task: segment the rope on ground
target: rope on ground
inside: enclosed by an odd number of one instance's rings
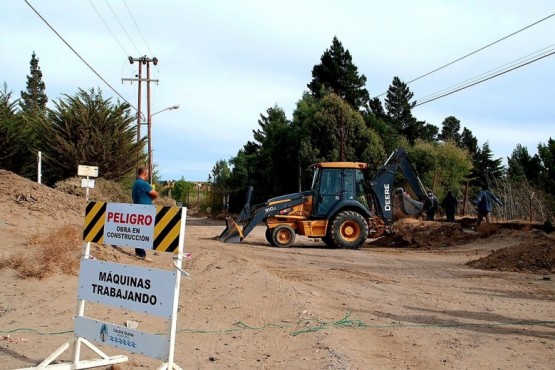
[[[296,336],[300,334],[318,331],[332,327],[336,328],[353,327],[361,327],[365,328],[369,326],[360,320],[350,320],[349,317],[351,314],[350,310],[344,318],[336,321],[328,322],[316,319],[307,319],[299,320],[296,324],[300,324],[304,322],[307,323],[311,321],[316,321],[317,324],[303,329],[297,330],[291,333],[292,336]]]
[[[302,325],[306,326],[305,328],[293,331],[290,335],[295,336],[330,328],[367,328],[382,329],[387,328],[391,329],[402,328],[441,328],[466,327],[470,328],[475,327],[512,326],[545,326],[555,329],[555,321],[543,320],[522,320],[511,322],[494,322],[472,323],[446,322],[442,323],[428,324],[393,322],[385,324],[368,325],[362,321],[350,319],[351,312],[349,311],[342,319],[329,322],[317,319],[300,319],[295,323],[295,327]],[[178,330],[175,333],[213,334],[233,332],[238,332],[246,330],[263,330],[269,328],[289,328],[293,325],[287,324],[277,324],[269,323],[259,327],[250,326],[241,321],[238,321],[233,324],[236,328],[231,328],[220,330],[197,330],[186,328]],[[0,339],[13,340],[9,334],[19,332],[31,332],[40,335],[61,335],[75,332],[71,330],[56,332],[42,332],[29,328],[17,328],[5,331],[0,330],[0,334],[7,334],[9,335],[0,337]],[[165,335],[160,332],[155,335]]]

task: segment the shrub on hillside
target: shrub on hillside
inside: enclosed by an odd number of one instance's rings
[[[89,200],[122,203],[127,203],[131,202],[131,197],[121,184],[101,178],[95,179],[95,188],[89,190]],[[81,182],[82,178],[78,177],[73,177],[57,182],[54,186],[54,188],[65,193],[71,194],[82,197],[85,197],[86,189],[81,187]]]

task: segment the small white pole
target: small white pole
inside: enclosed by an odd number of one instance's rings
[[[40,185],[41,183],[41,164],[42,166],[41,159],[42,155],[41,151],[38,151],[38,162],[37,177],[37,181]]]
[[[89,199],[89,176],[86,177],[87,182],[86,191],[86,200],[88,203]]]

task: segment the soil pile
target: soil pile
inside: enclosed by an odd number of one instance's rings
[[[547,234],[541,231],[535,230],[527,233],[528,238],[516,245],[498,250],[483,258],[466,263],[468,266],[481,269],[503,271],[526,272],[540,273],[542,274],[555,272],[555,237],[551,234]]]
[[[429,221],[421,221],[413,219],[401,219],[395,225],[395,233],[380,238],[370,243],[370,245],[384,247],[411,248],[420,248],[435,249],[442,248],[469,243],[479,238],[482,234],[478,233],[465,231],[461,224]]]
[[[15,221],[20,217],[33,216],[46,216],[50,218],[54,221],[71,221],[79,220],[81,223],[85,213],[86,200],[82,198],[59,191],[19,176],[9,171],[0,169],[0,202],[5,202],[10,204],[10,215],[16,219],[11,219],[5,220],[6,222]]]

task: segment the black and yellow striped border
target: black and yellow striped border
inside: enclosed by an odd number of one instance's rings
[[[172,252],[176,251],[179,245],[179,241],[182,213],[182,208],[178,207],[162,206],[156,206],[156,215],[154,229],[154,236],[153,249],[162,252]],[[104,227],[106,216],[107,202],[89,202],[86,208],[83,236],[84,241],[104,244]]]

